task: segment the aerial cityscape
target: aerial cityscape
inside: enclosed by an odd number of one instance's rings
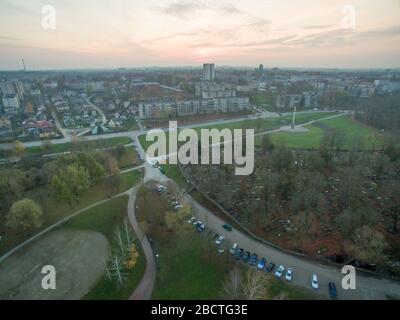
[[[246,315],[243,300],[400,300],[400,30],[398,1],[331,1],[323,4],[313,0],[289,1],[149,1],[145,4],[126,1],[1,1],[0,7],[0,300],[150,300],[160,302],[150,314],[186,316],[193,310],[162,306],[163,300],[238,300],[239,314]],[[219,310],[200,304],[202,313],[222,314],[236,311],[219,302]]]

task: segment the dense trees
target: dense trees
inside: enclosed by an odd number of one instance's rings
[[[7,170],[3,170],[0,175],[0,217],[7,212],[11,206],[13,202],[21,198],[27,183],[26,178],[23,171],[15,169],[11,169]]]
[[[78,164],[71,164],[53,177],[51,185],[56,199],[67,202],[72,206],[74,202],[78,202],[81,195],[90,185],[90,176],[86,168]]]
[[[363,99],[358,102],[355,107],[357,120],[358,119],[379,129],[388,130],[398,132],[400,128],[400,93],[399,92],[380,96],[375,96],[368,99]]]
[[[42,210],[39,205],[30,199],[24,199],[16,202],[12,205],[9,213],[6,218],[6,226],[12,229],[17,230],[27,230],[37,228],[41,226],[42,222]]]
[[[246,177],[237,177],[227,165],[185,166],[184,170],[200,188],[226,209],[234,217],[259,236],[275,240],[283,235],[285,239],[282,244],[292,249],[315,254],[317,248],[325,248],[326,243],[332,247],[326,256],[341,256],[347,259],[355,259],[363,263],[381,264],[383,260],[396,259],[395,250],[399,235],[400,205],[400,157],[399,148],[393,140],[389,140],[387,149],[383,152],[359,152],[357,148],[349,152],[342,151],[343,138],[339,132],[332,131],[327,134],[318,150],[296,151],[281,147],[274,146],[268,138],[264,139],[256,153],[254,174]],[[381,258],[391,253],[395,255],[382,260]]]
[[[383,252],[387,245],[382,234],[370,227],[365,225],[357,229],[356,229],[351,241],[346,247],[349,254],[361,262],[373,263],[374,264],[382,262],[384,258]]]

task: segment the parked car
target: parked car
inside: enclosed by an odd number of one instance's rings
[[[283,273],[285,270],[285,269],[281,264],[276,271],[275,274],[275,275],[277,278],[281,278]]]
[[[188,221],[189,224],[193,224],[196,220],[196,217],[191,217]]]
[[[257,267],[259,270],[263,270],[266,264],[266,259],[264,258],[262,258],[259,262],[257,266]]]
[[[176,211],[182,208],[183,206],[181,204],[177,204],[179,205],[174,206],[174,210],[176,210]]]
[[[266,270],[268,272],[272,272],[274,270],[275,266],[276,265],[272,262],[270,262],[267,267]]]
[[[225,237],[223,236],[219,236],[216,241],[217,246],[218,245],[221,245],[224,241]]]
[[[204,224],[199,224],[201,225],[198,225],[196,229],[197,229],[197,231],[201,233],[202,232],[204,231],[206,227],[205,226]]]
[[[240,249],[237,249],[234,255],[235,260],[240,260],[242,256],[243,252],[243,249],[239,248]]]
[[[242,262],[247,263],[249,260],[250,256],[250,252],[248,251],[246,251],[242,256]]]
[[[318,279],[316,274],[313,274],[312,276],[312,280],[311,282],[312,288],[317,289],[319,288],[319,284]]]
[[[236,250],[237,252],[238,244],[236,243],[234,243],[231,248],[230,251],[231,254],[235,254]]]
[[[228,231],[232,231],[232,229],[233,229],[231,225],[227,224],[224,224],[222,227]]]
[[[198,220],[193,222],[193,226],[197,227],[199,225],[203,223],[199,220]]]
[[[335,284],[333,282],[329,282],[328,286],[329,288],[329,294],[332,300],[333,299],[337,299],[337,290]]]
[[[255,266],[257,263],[258,258],[257,254],[253,253],[250,258],[250,264],[251,266]]]
[[[286,274],[285,273],[285,278],[287,281],[291,281],[293,277],[293,273],[294,273],[292,268],[288,268]]]

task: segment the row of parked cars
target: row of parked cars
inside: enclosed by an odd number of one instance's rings
[[[283,265],[279,265],[277,269],[276,266],[272,261],[268,263],[265,257],[259,259],[257,254],[249,251],[245,251],[243,248],[239,248],[238,244],[235,242],[229,250],[230,254],[233,256],[235,260],[240,261],[247,264],[248,262],[252,266],[257,268],[258,270],[263,271],[270,273],[275,270],[274,274],[276,278],[281,279],[282,277],[287,281],[292,281],[294,277],[294,269],[289,266],[286,270]],[[188,221],[188,223],[193,225],[196,229],[200,233],[204,231],[207,227],[202,222],[195,217],[191,217]],[[328,283],[329,294],[332,299],[337,299],[337,290],[335,285],[332,281]],[[313,274],[311,278],[311,287],[316,290],[319,289],[319,283],[317,275]],[[222,235],[217,235],[215,243],[218,247],[222,245],[225,241],[225,237]],[[233,229],[230,225],[224,225],[223,228],[230,231]]]
[[[155,190],[159,195],[163,196],[168,199],[169,204],[174,211],[177,211],[183,207],[176,199],[176,198],[169,193],[168,194],[167,187],[163,185],[160,185],[156,187]]]
[[[238,247],[238,243],[234,243],[231,248],[230,251],[236,261],[241,261],[244,263],[248,263],[252,266],[257,267],[258,270],[268,272],[272,272],[275,270],[274,276],[279,279],[283,277],[288,281],[292,281],[294,274],[294,269],[289,266],[286,270],[283,265],[279,265],[278,269],[275,269],[275,265],[272,261],[268,263],[264,257],[259,260],[256,253],[250,253],[250,252]],[[332,281],[328,283],[329,294],[332,299],[337,299],[337,290],[335,285]],[[311,287],[316,290],[319,289],[319,283],[317,275],[313,274],[311,278]]]
[[[205,231],[206,227],[204,223],[199,220],[198,221],[196,217],[191,217],[188,221],[188,223],[193,225],[195,227],[197,231],[201,233]]]

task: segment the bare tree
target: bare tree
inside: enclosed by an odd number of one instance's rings
[[[242,291],[245,299],[250,300],[260,300],[265,299],[267,294],[266,285],[267,279],[264,273],[259,272],[253,269],[249,269],[246,273],[244,281],[242,283]]]
[[[115,279],[116,279],[119,285],[123,285],[127,278],[128,273],[125,272],[125,270],[124,263],[122,258],[116,255],[113,255],[108,261],[108,263],[106,263],[106,271],[108,276],[110,280]]]
[[[224,299],[233,300],[240,299],[241,296],[242,282],[243,281],[241,272],[239,268],[235,267],[229,274],[227,279],[223,287],[223,289],[222,294]]]

